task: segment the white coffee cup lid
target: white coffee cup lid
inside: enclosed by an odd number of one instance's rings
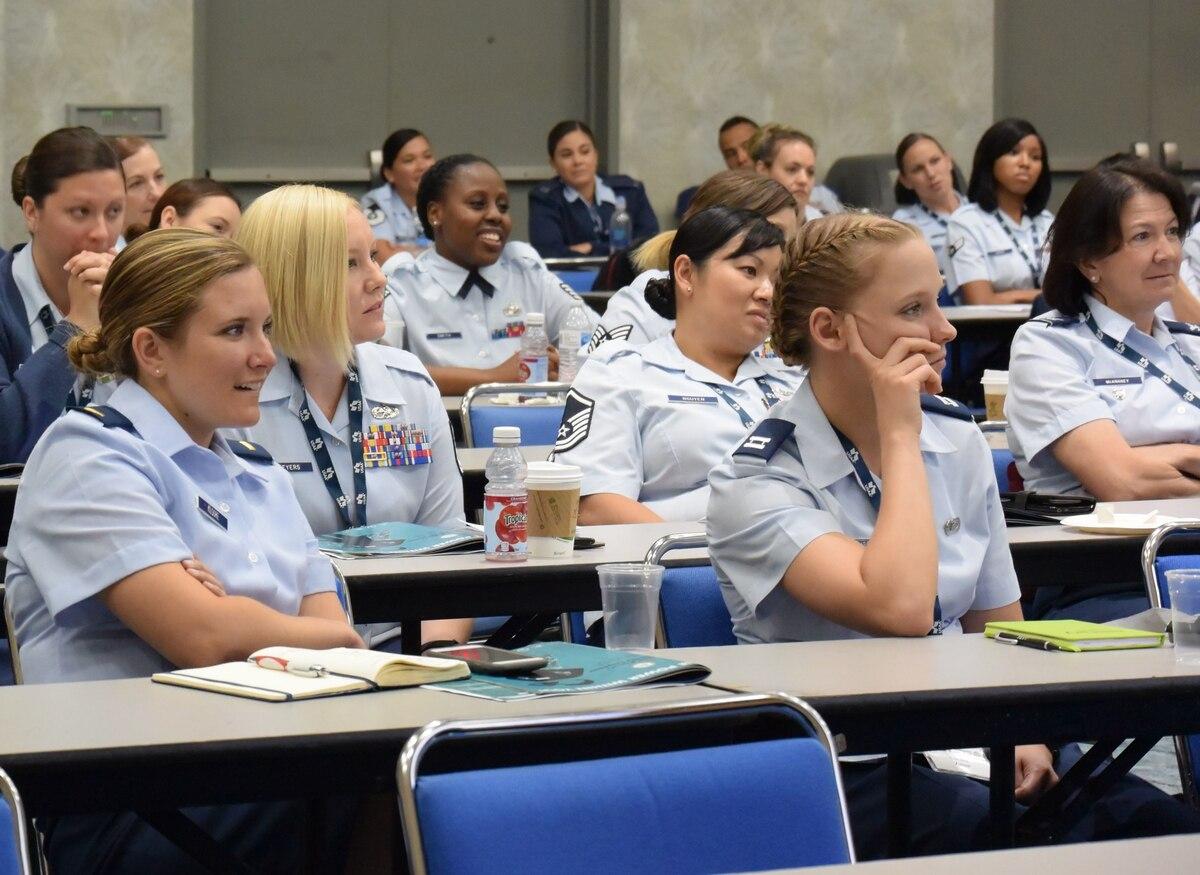
[[[578,466],[549,462],[530,462],[527,467],[526,484],[527,488],[535,486],[576,486],[581,484],[582,478],[581,470]]]
[[[1006,385],[1009,381],[1009,372],[1000,370],[985,370],[982,375],[980,382],[984,385]]]

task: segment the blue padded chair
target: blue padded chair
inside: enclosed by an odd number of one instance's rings
[[[1015,460],[1013,453],[1007,449],[996,449],[992,448],[991,452],[996,480],[1000,492],[1011,492],[1009,482],[1009,467]]]
[[[660,594],[657,640],[661,647],[686,647],[736,645],[731,618],[720,589],[716,574],[710,563],[700,566],[684,566],[665,569]],[[668,535],[657,540],[648,551],[646,562],[657,565],[670,550],[707,547],[707,539],[703,533]]]
[[[0,581],[0,604],[2,604],[2,611],[5,635],[5,647],[2,655],[6,662],[0,669],[0,676],[5,684],[22,683],[22,675],[11,600],[6,597],[5,586]]]
[[[24,809],[18,792],[8,775],[0,768],[0,875],[28,875],[33,872],[29,854],[29,837]]]
[[[1148,537],[1143,546],[1141,558],[1147,597],[1152,608],[1170,608],[1170,596],[1165,572],[1172,570],[1200,570],[1200,555],[1192,554],[1158,555],[1165,540],[1176,534],[1200,534],[1200,523],[1174,523],[1160,526]],[[1197,773],[1197,767],[1200,763],[1200,735],[1194,735],[1174,737],[1182,787],[1185,797],[1193,806],[1200,807],[1200,777]]]
[[[637,873],[750,871],[853,862],[853,848],[833,740],[820,716],[802,701],[780,695],[743,695],[610,712],[431,723],[408,740],[397,764],[400,805],[410,868],[414,875],[518,871],[532,875],[578,871]]]
[[[499,406],[478,404],[479,399],[501,394],[518,394],[529,395],[537,393],[564,395],[571,388],[568,383],[548,382],[544,383],[489,383],[473,387],[463,396],[461,407],[464,441],[467,447],[492,447],[492,428],[499,426],[518,426],[521,430],[521,443],[527,446],[545,446],[555,444],[565,404],[561,399],[559,404]]]
[[[553,271],[559,280],[577,292],[591,291],[599,273],[599,268],[573,270],[561,269]]]

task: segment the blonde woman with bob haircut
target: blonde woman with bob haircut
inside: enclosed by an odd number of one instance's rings
[[[435,526],[459,525],[464,519],[462,484],[447,416],[437,388],[422,363],[411,353],[375,343],[384,333],[383,305],[386,281],[376,262],[373,233],[359,205],[341,192],[310,185],[286,185],[260,197],[247,209],[236,236],[262,270],[274,319],[273,340],[279,359],[267,377],[260,396],[261,420],[243,434],[267,447],[289,473],[305,515],[317,535],[377,522],[404,522]],[[466,620],[425,623],[424,640],[463,640],[470,630]],[[395,625],[370,629],[374,646],[394,637]]]
[[[965,408],[938,395],[946,345],[956,334],[936,303],[942,282],[935,256],[917,228],[879,216],[845,214],[807,223],[790,246],[773,302],[773,335],[786,362],[808,366],[808,378],[791,398],[780,403],[710,474],[707,531],[711,554],[739,643],[848,639],[875,636],[916,637],[981,631],[989,620],[1021,620],[1020,596],[987,443]],[[987,840],[988,788],[969,779],[914,766],[912,851],[918,854],[976,850]],[[1127,777],[1068,834],[1068,841],[1196,829],[1200,816],[1135,778]],[[885,823],[876,814],[886,805],[886,767],[880,761],[842,764],[858,857],[880,857],[886,849]],[[1015,757],[1015,796],[1026,804],[1057,782],[1052,753],[1043,745],[1020,745],[1007,754]],[[1066,768],[1079,757],[1079,748],[1068,745],[1057,763]]]
[[[245,659],[261,646],[362,647],[338,602],[334,571],[320,553],[286,474],[261,446],[224,438],[219,429],[251,426],[258,418],[258,391],[275,360],[268,334],[272,318],[263,279],[244,249],[229,241],[191,230],[159,230],[139,238],[114,259],[99,296],[99,329],[79,334],[68,343],[70,363],[87,374],[119,374],[119,384],[105,406],[73,409],[51,424],[27,461],[7,549],[7,585],[26,682],[41,683],[143,677],[159,672]],[[102,852],[112,871],[183,871],[193,864],[133,814],[61,817],[49,832],[48,854],[55,872],[95,872]],[[186,814],[254,867],[298,870],[306,840],[299,826],[309,822],[297,804],[191,808]],[[333,844],[346,843],[343,829]]]
[[[670,265],[670,250],[677,231],[671,230],[659,234],[644,243],[633,255],[634,266],[641,272],[630,285],[623,288],[612,296],[592,341],[590,352],[608,340],[623,340],[635,346],[643,345],[670,333],[674,325],[674,319],[665,318],[648,303],[645,293],[649,282],[667,278]],[[709,207],[722,206],[737,210],[749,210],[763,217],[780,228],[789,240],[798,228],[796,200],[784,187],[769,178],[745,169],[718,172],[699,186],[684,216],[683,222]]]

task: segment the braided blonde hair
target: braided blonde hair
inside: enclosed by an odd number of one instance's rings
[[[809,323],[812,312],[818,308],[845,309],[860,289],[870,282],[872,262],[883,248],[920,238],[920,232],[912,226],[877,215],[845,213],[807,222],[788,245],[772,304],[772,341],[775,349],[788,365],[809,364],[811,355]]]

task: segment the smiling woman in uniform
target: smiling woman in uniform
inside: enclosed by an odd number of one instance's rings
[[[423,227],[435,245],[412,261],[401,263],[391,275],[385,311],[389,323],[405,322],[403,341],[390,331],[385,338],[392,345],[403,345],[423,362],[444,395],[459,395],[480,382],[520,382],[519,349],[527,313],[544,313],[547,334],[553,343],[569,310],[581,301],[552,274],[528,244],[508,241],[512,224],[507,187],[494,166],[484,158],[460,153],[440,160],[422,177],[416,204]],[[550,379],[557,378],[557,353],[551,353]],[[584,308],[591,325],[596,324],[595,312]]]

